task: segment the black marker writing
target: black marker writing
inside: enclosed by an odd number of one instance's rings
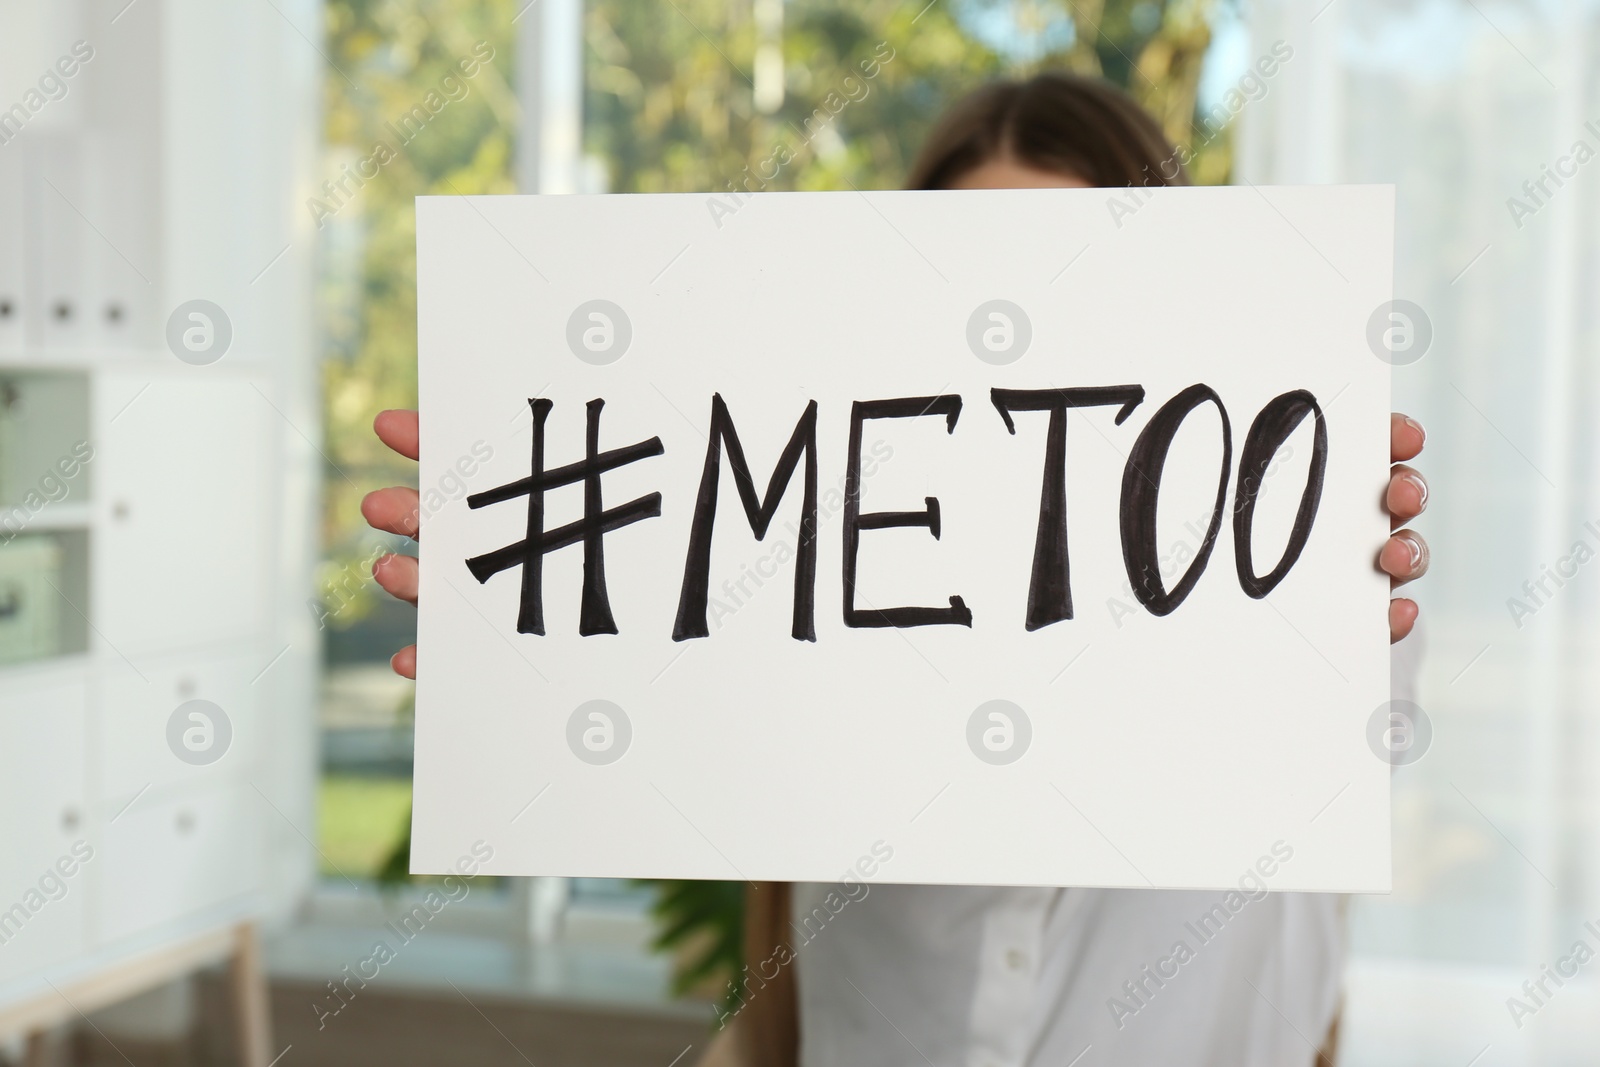
[[[1233,459],[1230,417],[1216,391],[1201,382],[1183,390],[1160,407],[1137,436],[1122,472],[1119,516],[1121,551],[1131,594],[1153,616],[1168,616],[1189,596],[1207,566],[1222,524]],[[604,506],[601,486],[603,473],[665,452],[659,437],[602,452],[598,442],[604,399],[588,401],[584,460],[547,470],[545,464],[546,425],[553,401],[532,397],[532,463],[530,475],[466,498],[472,509],[527,496],[526,531],[522,540],[464,561],[479,583],[511,567],[522,567],[517,629],[523,634],[546,634],[541,591],[545,554],[582,542],[584,564],[579,635],[617,634],[605,579],[604,534],[662,514],[662,493],[654,492],[609,509]],[[746,519],[756,539],[764,542],[784,498],[799,477],[801,495],[795,568],[791,634],[796,641],[816,642],[815,593],[821,518],[842,505],[836,490],[819,497],[819,404],[808,400],[760,495],[729,409],[721,394],[712,393],[709,435],[692,515],[672,637],[676,641],[707,637],[712,550],[724,451]],[[1242,446],[1231,526],[1240,589],[1253,599],[1263,599],[1284,581],[1308,545],[1320,502],[1328,460],[1329,437],[1324,414],[1311,392],[1298,389],[1275,396],[1254,418]],[[1024,625],[1031,632],[1074,618],[1067,518],[1066,445],[1068,411],[1075,408],[1115,406],[1114,424],[1121,427],[1146,397],[1142,385],[990,390],[990,399],[1011,436],[1017,412],[1048,413],[1042,478]],[[871,420],[944,416],[947,434],[954,435],[964,400],[957,394],[856,401],[851,406],[843,500],[842,561],[843,623],[850,628],[973,626],[973,615],[961,595],[948,595],[948,606],[858,607],[858,562],[863,531],[920,527],[941,540],[942,518],[939,498],[926,496],[922,510],[861,512],[864,426]],[[1159,493],[1169,453],[1186,418],[1203,404],[1214,404],[1221,421],[1222,454],[1215,503],[1198,551],[1168,590],[1157,545]],[[1313,416],[1311,459],[1288,541],[1271,571],[1257,576],[1252,554],[1253,522],[1264,479],[1275,455],[1308,417]],[[545,530],[545,491],[582,482],[583,518],[549,531]],[[992,424],[979,423],[962,433],[998,433]],[[972,475],[994,479],[1001,473],[985,467]],[[786,562],[787,546],[780,544],[778,562]]]
[[[1144,399],[1144,389],[1136,385],[1119,386],[1029,390],[991,389],[991,399],[1011,435],[1017,433],[1010,414],[1019,411],[1048,411],[1050,415],[1047,431],[1043,484],[1027,605],[1025,627],[1029,632],[1072,617],[1065,484],[1066,409],[1121,404],[1114,420],[1119,427]]]
[[[1231,429],[1226,411],[1218,395],[1205,384],[1195,384],[1180,392],[1159,409],[1142,431],[1126,463],[1122,485],[1120,511],[1123,559],[1134,594],[1153,615],[1166,616],[1182,603],[1204,570],[1220,528],[1231,466]],[[1209,526],[1196,557],[1169,593],[1164,589],[1159,569],[1156,522],[1159,487],[1167,453],[1182,422],[1193,409],[1208,401],[1216,405],[1222,423],[1223,453],[1216,500]]]
[[[722,447],[726,444],[730,469],[746,515],[757,540],[764,540],[782,497],[782,490],[791,482],[803,451],[806,460],[800,530],[795,570],[792,636],[797,640],[815,641],[814,601],[815,591],[818,482],[817,437],[817,401],[810,401],[774,469],[764,499],[758,499],[748,464],[727,406],[720,394],[714,394],[707,451],[691,528],[687,559],[673,633],[673,641],[709,636],[707,610],[712,534],[716,511]]]
[[[542,563],[544,554],[583,541],[584,567],[579,632],[583,636],[618,633],[609,603],[604,572],[603,534],[661,513],[661,493],[652,493],[610,510],[603,509],[600,476],[606,471],[664,452],[659,437],[602,453],[598,447],[600,414],[605,402],[599,398],[588,402],[585,460],[550,470],[544,470],[545,422],[553,405],[549,399],[528,399],[533,418],[532,468],[530,476],[468,497],[468,506],[475,509],[521,496],[528,496],[526,539],[466,561],[469,570],[481,584],[500,571],[521,564],[522,580],[518,632],[541,635],[545,633],[542,599]],[[582,480],[584,487],[584,518],[547,532],[544,528],[544,491]]]
[[[1252,598],[1263,599],[1287,575],[1306,545],[1319,504],[1327,460],[1327,435],[1322,412],[1313,395],[1301,389],[1277,396],[1263,408],[1252,423],[1242,448],[1233,514],[1233,528],[1237,573],[1242,590]],[[1309,413],[1314,415],[1313,448],[1307,478],[1287,545],[1277,565],[1264,577],[1256,577],[1252,560],[1252,525],[1256,503],[1265,473],[1277,451]]]
[[[908,607],[858,609],[855,605],[857,561],[861,530],[906,527],[926,527],[937,540],[941,534],[938,498],[926,497],[923,511],[860,513],[862,431],[865,422],[873,419],[918,417],[933,414],[945,415],[948,433],[953,433],[963,403],[959,396],[951,395],[853,402],[851,416],[845,496],[843,573],[843,614],[846,627],[910,627],[926,625],[972,625],[972,614],[960,596],[950,595],[948,608]]]

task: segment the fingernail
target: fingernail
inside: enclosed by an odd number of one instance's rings
[[[1408,426],[1415,430],[1425,443],[1426,436],[1426,432],[1423,426],[1419,422],[1408,416],[1404,416],[1403,420]]]
[[[1428,500],[1428,487],[1426,481],[1418,475],[1408,472],[1402,475],[1404,480],[1415,487],[1419,495],[1418,512],[1422,511],[1426,508]]]
[[[1409,570],[1414,571],[1420,566],[1423,556],[1423,547],[1418,539],[1408,534],[1399,534],[1396,538],[1406,545],[1410,556]]]

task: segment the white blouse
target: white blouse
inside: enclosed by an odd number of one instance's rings
[[[1292,893],[1232,894],[1222,891],[1059,889],[874,884],[851,900],[821,922],[805,923],[835,886],[806,884],[794,887],[794,924],[802,1067],[935,1067],[1286,1067],[1312,1064],[1337,1010],[1343,952],[1340,896]]]

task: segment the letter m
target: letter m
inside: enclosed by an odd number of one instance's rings
[[[786,487],[791,483],[803,451],[806,460],[799,542],[796,553],[792,634],[795,640],[815,641],[814,608],[818,514],[817,401],[810,401],[770,476],[765,499],[757,497],[754,482],[728,408],[720,394],[714,394],[707,454],[693,516],[685,570],[673,634],[674,641],[708,636],[707,608],[711,550],[723,446],[727,448],[729,464],[743,508],[757,540],[764,540]]]

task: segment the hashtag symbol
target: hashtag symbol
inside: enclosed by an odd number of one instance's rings
[[[621,506],[603,509],[600,477],[604,472],[665,452],[658,436],[618,449],[599,452],[599,425],[603,399],[588,402],[585,460],[546,471],[545,466],[545,422],[553,406],[552,400],[529,398],[533,419],[532,467],[530,476],[469,496],[467,502],[474,509],[524,496],[528,497],[526,539],[465,561],[470,571],[480,584],[501,571],[521,565],[521,595],[517,629],[522,633],[545,635],[542,599],[542,565],[545,554],[581,542],[584,547],[584,568],[579,631],[582,636],[618,633],[610,607],[604,571],[603,534],[661,513],[661,493],[650,493]],[[549,531],[544,530],[544,491],[581,481],[584,488],[584,518]]]

